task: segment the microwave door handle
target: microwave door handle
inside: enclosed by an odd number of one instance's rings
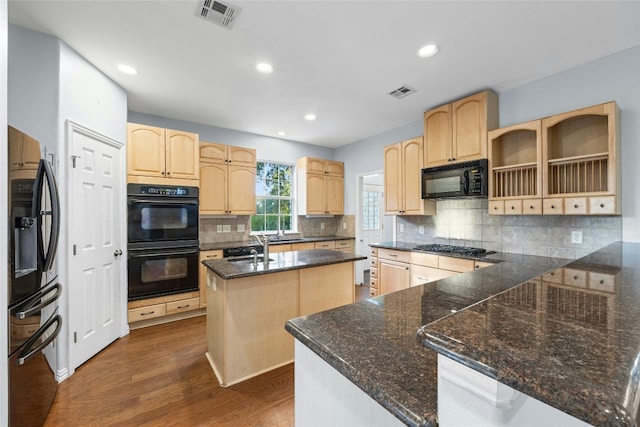
[[[469,171],[467,170],[465,170],[463,174],[463,191],[465,195],[469,193],[469,185],[470,187],[469,180]]]
[[[128,200],[129,203],[136,204],[160,204],[169,205],[171,204],[182,205],[186,204],[191,205],[197,205],[199,201],[195,200],[157,200],[137,199],[133,198]]]
[[[37,230],[38,242],[38,253],[41,264],[41,271],[46,271],[50,270],[56,254],[59,235],[60,221],[60,210],[58,190],[56,183],[50,164],[45,160],[41,160],[39,166],[36,178],[33,206],[34,206],[34,214],[38,219],[38,226]],[[51,226],[47,250],[45,255],[44,246],[44,239],[42,227],[43,222],[42,217],[46,215],[51,215]],[[45,182],[46,182],[49,192],[48,196],[51,204],[51,211],[43,211],[42,200]]]

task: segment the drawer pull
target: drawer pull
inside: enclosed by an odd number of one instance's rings
[[[606,207],[605,206],[605,204],[601,203],[600,206],[602,208]]]
[[[494,206],[494,210],[497,210],[499,208],[496,206]]]
[[[576,280],[578,279],[578,276],[575,276],[573,277],[575,281]]]
[[[555,205],[551,205],[551,208],[554,209],[555,209]]]
[[[177,309],[184,309],[189,307],[191,305],[189,304],[185,304],[187,305],[179,306],[178,305]]]
[[[216,255],[207,255],[206,258],[216,258],[218,257],[217,253]]]
[[[511,210],[514,210],[516,208],[513,206],[511,206]]]
[[[575,204],[574,207],[575,208],[577,209],[579,206],[578,204]]]
[[[387,254],[391,257],[396,257],[399,255],[395,254]]]
[[[530,205],[530,209],[532,209],[533,211],[534,207],[533,205],[532,205]]]
[[[151,312],[141,313],[140,312],[140,316],[150,315],[155,313],[155,311],[149,311]]]
[[[599,280],[601,281],[598,283],[603,284],[605,283],[604,280]]]

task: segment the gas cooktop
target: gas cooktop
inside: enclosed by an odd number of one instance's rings
[[[495,251],[488,251],[482,248],[467,247],[461,246],[438,244],[427,244],[425,245],[419,245],[413,248],[416,250],[419,250],[442,253],[465,255],[485,255],[495,253]]]

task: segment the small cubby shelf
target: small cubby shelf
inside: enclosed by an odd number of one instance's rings
[[[489,132],[489,163],[490,171],[489,194],[489,214],[577,214],[620,215],[619,114],[616,102],[605,103],[495,130]]]

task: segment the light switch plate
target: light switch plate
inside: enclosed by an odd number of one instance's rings
[[[400,224],[399,227],[399,232],[404,232],[404,224]]]
[[[240,232],[244,232],[245,230],[245,225],[243,224],[238,224],[237,227],[237,231]]]
[[[320,225],[321,230],[324,230],[325,229],[325,225],[326,224],[322,223]]]
[[[424,226],[419,226],[419,234],[424,234],[425,230]]]
[[[347,223],[345,222],[343,222],[343,229],[346,230],[347,228]]]
[[[223,231],[224,233],[231,232],[231,225],[223,225]]]
[[[222,232],[223,228],[222,225],[217,225],[217,229],[215,230],[219,233]]]

